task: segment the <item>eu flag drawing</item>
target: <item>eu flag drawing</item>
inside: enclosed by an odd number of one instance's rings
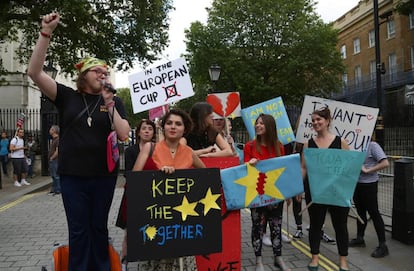
[[[351,207],[351,198],[352,198],[366,154],[365,152],[336,149],[328,149],[308,148],[304,150],[304,159],[305,159],[311,195],[313,203],[332,205],[346,207]]]
[[[247,163],[241,165],[221,170],[222,185],[226,203],[227,209],[232,210],[247,208],[254,208],[274,204],[297,195],[304,191],[301,172],[300,159],[299,153],[285,156],[259,161],[254,167]]]

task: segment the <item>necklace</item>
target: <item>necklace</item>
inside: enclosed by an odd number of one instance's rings
[[[92,125],[92,117],[91,117],[93,113],[96,109],[101,100],[101,97],[103,96],[99,96],[99,97],[91,112],[89,110],[89,106],[86,101],[85,96],[86,95],[82,95],[83,99],[87,112],[88,117],[87,118],[87,123],[90,128]]]

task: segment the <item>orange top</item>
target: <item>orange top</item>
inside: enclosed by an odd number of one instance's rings
[[[185,169],[192,168],[193,162],[193,157],[192,159],[193,151],[191,148],[186,145],[178,144],[174,158],[172,155],[169,147],[164,140],[156,144],[152,157],[153,160],[159,169],[163,166],[172,166],[176,169]]]

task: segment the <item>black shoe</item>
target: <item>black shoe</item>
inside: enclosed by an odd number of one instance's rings
[[[386,256],[390,254],[389,253],[388,249],[386,245],[381,245],[377,247],[371,255],[372,257],[377,258],[381,258]]]
[[[51,191],[47,194],[49,195],[53,195],[56,194],[52,191]]]
[[[349,243],[349,247],[365,247],[366,245],[364,239],[360,238],[354,238],[356,239],[352,239]]]

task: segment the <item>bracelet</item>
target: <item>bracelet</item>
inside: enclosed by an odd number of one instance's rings
[[[49,38],[51,38],[51,34],[46,33],[42,31],[40,31],[40,35],[43,37],[51,39]]]

